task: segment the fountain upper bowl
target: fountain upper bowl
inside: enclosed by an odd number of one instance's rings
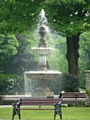
[[[49,54],[52,50],[55,50],[53,48],[49,47],[32,47],[31,49],[35,51],[40,55],[45,55]]]

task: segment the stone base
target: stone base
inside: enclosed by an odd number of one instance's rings
[[[32,95],[30,96],[35,97],[40,97],[53,96],[54,94],[54,92],[50,90],[50,89],[46,87],[47,88],[40,88],[42,87],[38,88],[30,94]]]
[[[86,99],[86,106],[90,106],[90,99]]]

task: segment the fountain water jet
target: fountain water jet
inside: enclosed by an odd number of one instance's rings
[[[47,55],[54,49],[52,48],[47,46],[47,44],[45,40],[45,36],[48,32],[47,22],[47,18],[45,17],[45,13],[43,9],[42,9],[39,15],[39,25],[38,32],[40,35],[41,36],[40,41],[38,47],[32,47],[32,51],[33,50],[39,54],[38,69],[35,71],[28,71],[24,72],[25,82],[25,94],[30,94],[30,92],[32,96],[39,96],[37,97],[44,96],[52,95],[54,94],[50,89],[46,87],[46,83],[45,82],[46,80],[50,80],[55,79],[60,76],[61,72],[57,71],[50,70],[47,68],[47,64],[46,55]],[[32,88],[30,87],[33,85],[29,86],[30,83],[31,85],[32,80],[38,80],[38,87],[35,89],[37,90],[31,91]]]

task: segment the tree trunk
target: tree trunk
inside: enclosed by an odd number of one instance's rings
[[[80,34],[79,33],[70,37],[67,37],[66,41],[67,39],[67,53],[66,57],[68,62],[68,70],[69,74],[74,75],[76,77],[78,77],[79,73],[79,67],[78,63],[79,53],[78,52],[79,46],[78,42],[79,44],[79,38]]]

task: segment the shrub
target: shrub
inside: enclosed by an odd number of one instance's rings
[[[7,95],[8,94],[9,95],[20,94],[24,92],[24,82],[23,77],[18,75],[12,74],[1,74],[0,77],[0,95]]]
[[[78,82],[78,78],[73,75],[67,74],[66,73],[62,75],[62,82],[63,90],[67,92],[78,92],[78,88],[79,84]]]

